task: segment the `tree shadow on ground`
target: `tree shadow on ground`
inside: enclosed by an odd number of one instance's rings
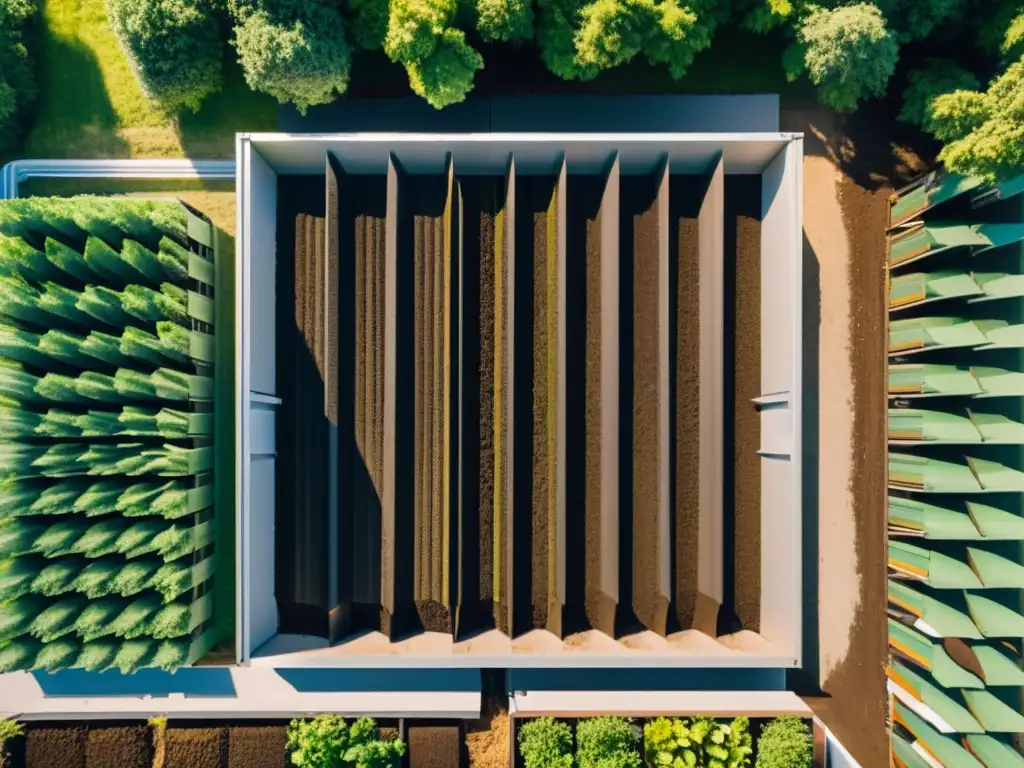
[[[101,157],[118,158],[130,156],[129,144],[118,134],[118,118],[108,94],[97,57],[85,44],[77,40],[41,34],[38,61],[38,81],[42,87],[33,126],[27,138],[24,155],[31,157]]]

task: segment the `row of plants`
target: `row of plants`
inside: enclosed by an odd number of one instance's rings
[[[658,718],[647,721],[642,728],[629,717],[603,716],[578,721],[574,734],[570,724],[547,716],[525,722],[518,729],[518,746],[523,768],[697,768],[742,768],[750,765],[755,751],[748,718],[739,716],[727,723],[707,716],[687,718]],[[763,728],[757,741],[755,768],[810,768],[813,756],[813,741],[809,725],[798,717],[782,716],[772,721]]]
[[[398,768],[406,751],[406,744],[400,739],[383,739],[375,721],[371,718],[359,718],[349,724],[341,716],[324,714],[311,719],[298,719],[290,721],[286,737],[286,744],[291,763],[300,768]]]
[[[952,171],[996,178],[1019,166],[1024,147],[1013,106],[1024,85],[1024,11],[1015,0],[877,0],[873,3],[844,0],[469,0],[227,0],[229,41],[222,39],[218,0],[107,0],[108,17],[145,91],[168,110],[193,109],[221,88],[224,44],[234,46],[249,86],[301,109],[331,101],[347,90],[353,57],[360,51],[381,50],[406,69],[411,89],[438,109],[465,99],[485,61],[471,40],[524,46],[535,43],[546,68],[565,80],[587,80],[642,56],[677,79],[685,77],[696,53],[712,45],[717,31],[730,24],[761,34],[781,34],[789,41],[780,63],[789,79],[809,78],[823,103],[839,111],[852,111],[863,100],[884,95],[904,45],[924,43],[944,53],[911,72],[902,117],[947,143],[941,158]],[[974,41],[980,54],[964,54],[968,69],[948,58],[954,53],[946,41]],[[1,0],[7,3],[28,3],[32,0]]]
[[[189,247],[187,210],[179,204],[73,198],[0,201],[0,485],[0,670],[79,668],[94,671],[117,669],[126,674],[146,665],[172,670],[195,659],[214,643],[212,464],[212,263]]]

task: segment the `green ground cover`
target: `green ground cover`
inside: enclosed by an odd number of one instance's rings
[[[23,157],[165,157],[188,156],[211,158],[233,156],[235,131],[273,130],[276,126],[276,103],[271,97],[248,90],[232,54],[225,63],[225,88],[221,94],[208,100],[197,114],[184,114],[180,119],[169,117],[153,107],[142,93],[108,23],[103,0],[43,0],[41,31],[37,45],[40,96],[36,121],[26,140]]]

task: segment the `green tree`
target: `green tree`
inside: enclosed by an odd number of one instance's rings
[[[966,0],[875,0],[889,26],[897,32],[901,41],[906,42],[927,38],[940,25],[949,23],[961,17],[966,7]]]
[[[384,42],[384,50],[392,60],[403,64],[407,70],[413,91],[424,98],[437,109],[462,101],[472,88],[475,72],[483,67],[483,58],[466,41],[464,32],[454,27],[458,6],[457,0],[393,0],[387,31]]]
[[[24,31],[39,8],[33,0],[0,0],[0,153],[10,150],[17,145],[37,96],[37,89],[34,74],[34,66],[24,41]]]
[[[772,721],[762,732],[758,741],[758,754],[755,768],[811,768],[813,757],[813,740],[810,727],[800,718],[792,716],[780,716]]]
[[[580,0],[538,0],[537,40],[543,62],[553,74],[567,80],[577,79],[584,80],[595,77],[599,70],[593,65],[587,65],[580,62],[576,54],[576,34],[580,24],[580,15],[586,4]]]
[[[809,14],[797,32],[797,41],[786,53],[784,60],[788,77],[793,80],[806,70],[812,83],[818,86],[819,98],[825,104],[839,111],[852,111],[863,98],[883,95],[896,63],[899,51],[897,36],[888,27],[878,7],[865,2],[833,9],[818,9]]]
[[[347,0],[346,7],[352,39],[356,47],[363,50],[375,50],[382,47],[387,30],[388,24],[388,0]]]
[[[954,173],[977,175],[994,182],[1019,175],[1024,167],[1024,66],[1023,56],[991,83],[986,91],[959,90],[935,98],[931,103],[931,120],[926,128],[945,144],[938,157]]]
[[[904,105],[897,119],[926,129],[931,120],[931,103],[938,96],[958,90],[977,90],[980,84],[974,75],[946,59],[928,59],[922,69],[912,71],[909,75],[909,84],[904,93]]]
[[[184,108],[196,111],[203,100],[221,89],[223,45],[212,7],[204,0],[107,0],[106,6],[111,25],[144,92],[168,112],[176,112]]]
[[[313,0],[288,0],[284,2],[253,6],[242,6],[237,9],[239,22],[235,29],[235,44],[246,81],[250,88],[268,93],[282,103],[293,103],[303,115],[309,106],[330,102],[347,89],[351,62],[351,49],[346,39],[343,21],[336,11]]]
[[[566,723],[547,717],[540,717],[525,722],[518,730],[518,744],[525,768],[573,768],[572,731]]]
[[[516,42],[532,39],[534,32],[534,14],[531,0],[477,0],[476,6],[477,16],[477,27],[482,37],[487,41]]]

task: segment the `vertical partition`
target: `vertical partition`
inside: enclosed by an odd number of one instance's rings
[[[723,351],[724,321],[724,164],[720,157],[711,173],[711,179],[698,213],[698,224],[700,344],[699,407],[700,450],[698,571],[697,598],[694,610],[693,627],[712,636],[716,636],[717,616],[724,597],[723,572],[723,518],[724,424],[723,393],[725,385]]]
[[[668,160],[655,173],[647,177],[629,179],[630,195],[622,200],[624,239],[632,259],[632,561],[632,605],[635,616],[644,628],[664,636],[670,598],[669,483],[669,377],[668,193]]]
[[[614,636],[615,615],[619,597],[619,378],[619,239],[620,165],[617,152],[605,176],[600,206],[595,217],[587,222],[586,321],[586,456],[585,460],[586,614],[591,627]]]

